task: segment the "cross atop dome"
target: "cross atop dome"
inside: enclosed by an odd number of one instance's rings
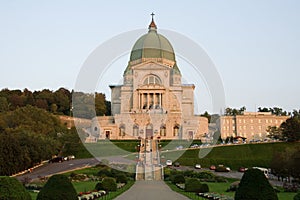
[[[157,27],[154,21],[154,15],[156,15],[152,12],[151,14],[152,18],[152,20],[149,26],[149,31],[154,30],[156,31],[157,29]]]

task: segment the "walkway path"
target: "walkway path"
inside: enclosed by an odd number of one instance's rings
[[[180,194],[173,191],[162,181],[136,181],[134,185],[128,190],[115,199],[116,200],[169,200],[167,199],[176,200],[186,200],[190,199]]]

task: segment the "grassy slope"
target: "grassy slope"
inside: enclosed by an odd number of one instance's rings
[[[200,163],[204,167],[208,167],[211,165],[223,164],[230,167],[235,170],[242,166],[251,167],[255,166],[268,167],[275,151],[282,151],[287,148],[296,148],[300,143],[262,143],[260,144],[247,144],[243,145],[223,146],[212,148],[210,152],[206,157],[200,159],[198,155],[199,155],[199,149],[194,149],[188,150],[177,160],[183,165],[192,166],[197,163]],[[161,155],[163,155],[168,159],[174,159],[178,153],[175,151],[170,152],[165,152]]]
[[[110,141],[102,140],[104,141],[99,141],[96,143],[88,143],[84,144],[85,146],[94,156],[99,157],[111,156],[118,155],[124,155],[129,154],[133,152],[136,152],[136,148],[139,143],[139,141],[135,140],[125,140],[127,141],[122,140],[118,141],[114,140],[115,141]]]

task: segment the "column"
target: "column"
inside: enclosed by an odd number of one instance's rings
[[[160,93],[159,96],[159,103],[161,109],[162,107],[162,93]]]
[[[145,94],[141,93],[141,109],[143,109],[144,103],[144,95]]]
[[[153,107],[155,110],[156,104],[156,93],[153,93]]]
[[[141,109],[141,96],[139,92],[138,93],[138,109]]]
[[[147,95],[147,109],[149,109],[149,108],[150,94],[149,93],[145,94]]]

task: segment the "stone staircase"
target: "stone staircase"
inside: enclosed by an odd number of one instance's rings
[[[158,144],[157,140],[149,139],[142,139],[140,143],[139,162],[137,163],[136,170],[136,180],[162,180],[163,178],[163,168],[160,164],[160,155],[158,147]]]

